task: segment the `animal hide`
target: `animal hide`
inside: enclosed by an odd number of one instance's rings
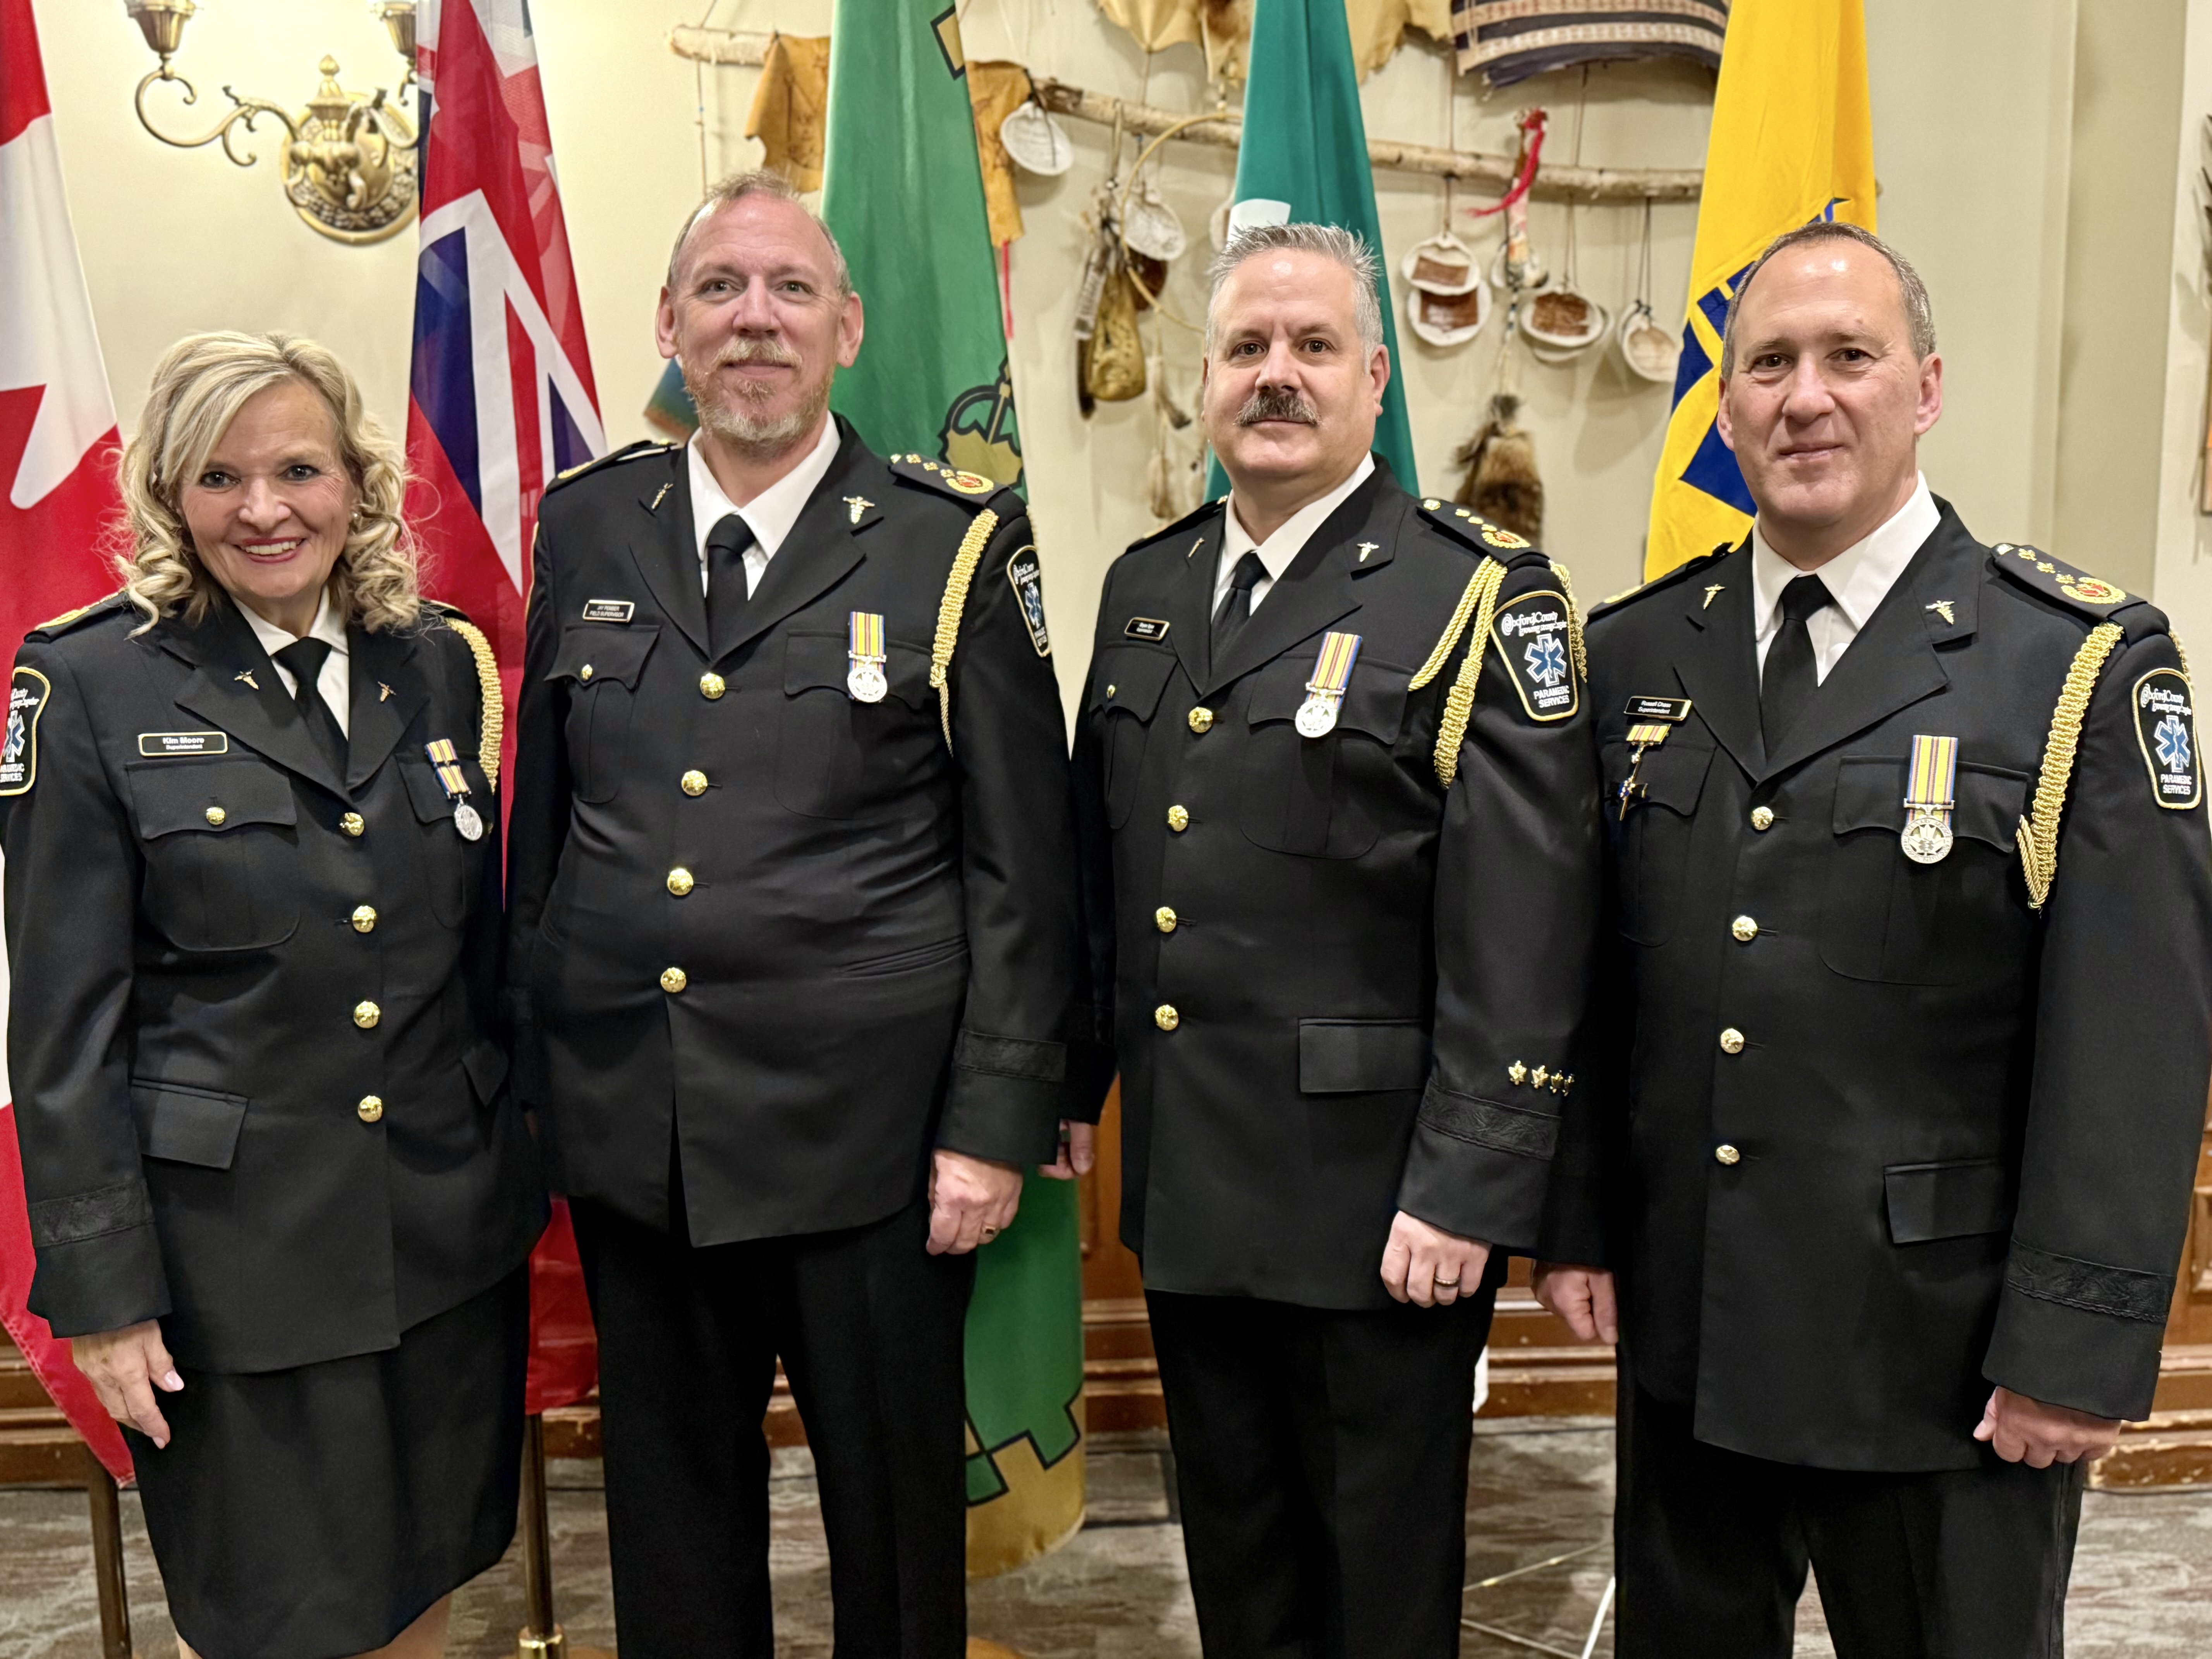
[[[1455,499],[1491,522],[1541,544],[1544,493],[1532,437],[1515,422],[1521,400],[1510,393],[1500,393],[1492,400],[1489,418],[1455,457],[1455,464],[1466,467],[1465,476]]]

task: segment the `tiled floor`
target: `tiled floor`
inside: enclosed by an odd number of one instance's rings
[[[1521,1659],[1533,1652],[1579,1656],[1610,1573],[1605,1522],[1612,1495],[1611,1427],[1600,1420],[1484,1423],[1471,1464],[1464,1659]],[[1091,1449],[1089,1524],[1066,1547],[1017,1572],[970,1588],[972,1631],[1035,1659],[1196,1659],[1200,1652],[1168,1492],[1164,1440],[1157,1436],[1102,1437]],[[2069,1659],[2138,1659],[2212,1652],[2212,1492],[2089,1495],[2069,1609]],[[0,1652],[13,1659],[98,1659],[97,1629],[84,1499],[76,1492],[0,1489]],[[827,1566],[807,1457],[780,1454],[772,1504],[777,1523],[773,1559],[781,1659],[829,1659]],[[604,1521],[596,1464],[556,1463],[550,1475],[558,1609],[573,1649],[613,1644]],[[461,1592],[449,1650],[452,1659],[507,1659],[522,1615],[520,1567],[512,1551],[505,1562]],[[125,1499],[135,1638],[143,1659],[169,1659],[174,1644],[133,1497]],[[1801,1609],[1799,1654],[1829,1653],[1814,1595]],[[1562,1556],[1572,1558],[1486,1585],[1482,1582]],[[1611,1655],[1609,1625],[1594,1654]]]

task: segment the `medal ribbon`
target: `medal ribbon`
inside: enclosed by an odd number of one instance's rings
[[[449,799],[457,801],[465,798],[471,792],[460,767],[455,745],[451,738],[440,738],[430,741],[424,745],[426,754],[433,764],[441,786]]]
[[[1362,643],[1362,635],[1332,631],[1325,635],[1312,678],[1306,688],[1310,693],[1334,700],[1342,697]]]
[[[1631,745],[1639,750],[1663,743],[1673,728],[1672,724],[1662,722],[1651,722],[1632,725],[1626,739]]]
[[[1932,811],[1948,815],[1954,806],[1958,740],[1955,737],[1918,735],[1914,736],[1909,791],[1903,804],[1912,812]]]
[[[848,655],[853,661],[881,664],[885,661],[884,617],[881,614],[855,611],[849,613],[848,635]]]

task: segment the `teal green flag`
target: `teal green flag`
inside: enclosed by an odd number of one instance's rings
[[[918,452],[1011,486],[1024,482],[994,264],[957,15],[948,0],[838,0],[833,24],[823,211],[847,257],[866,309],[866,335],[856,366],[837,374],[831,404],[879,453]],[[1062,1541],[1080,1525],[1084,1501],[1081,1287],[1074,1188],[1030,1173],[1015,1223],[981,1251],[966,1333],[969,1574],[979,1577],[1010,1569]]]
[[[918,452],[1010,486],[1022,483],[1022,464],[993,252],[957,14],[947,0],[837,0],[833,25],[823,212],[847,255],[866,308],[866,339],[857,364],[837,375],[831,404],[878,453]]]
[[[1235,191],[1237,203],[1267,202],[1285,204],[1275,218],[1335,225],[1361,234],[1381,261],[1383,252],[1344,0],[1267,0],[1255,7]],[[1378,275],[1384,337],[1393,368],[1375,438],[1375,449],[1388,463],[1403,489],[1419,493],[1414,453],[1402,387],[1397,334],[1386,266]],[[1217,460],[1210,471],[1209,495],[1218,495],[1228,486]]]

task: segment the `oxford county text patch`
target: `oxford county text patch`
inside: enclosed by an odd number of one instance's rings
[[[2156,668],[2135,683],[2133,700],[2139,742],[2150,777],[2153,797],[2158,805],[2172,811],[2194,808],[2202,798],[2201,768],[2194,730],[2193,705],[2189,683],[2177,669]]]
[[[0,798],[27,794],[36,780],[38,723],[52,692],[49,680],[36,670],[18,665],[12,674],[4,734],[0,736]]]
[[[1050,645],[1042,592],[1041,563],[1036,548],[1030,544],[1018,550],[1006,565],[1007,577],[1014,590],[1035,650],[1041,658],[1049,658]]]
[[[1571,608],[1562,594],[1540,589],[1516,598],[1500,606],[1493,623],[1492,635],[1529,717],[1541,723],[1571,718],[1579,706],[1579,688],[1575,677],[1571,640]]]

